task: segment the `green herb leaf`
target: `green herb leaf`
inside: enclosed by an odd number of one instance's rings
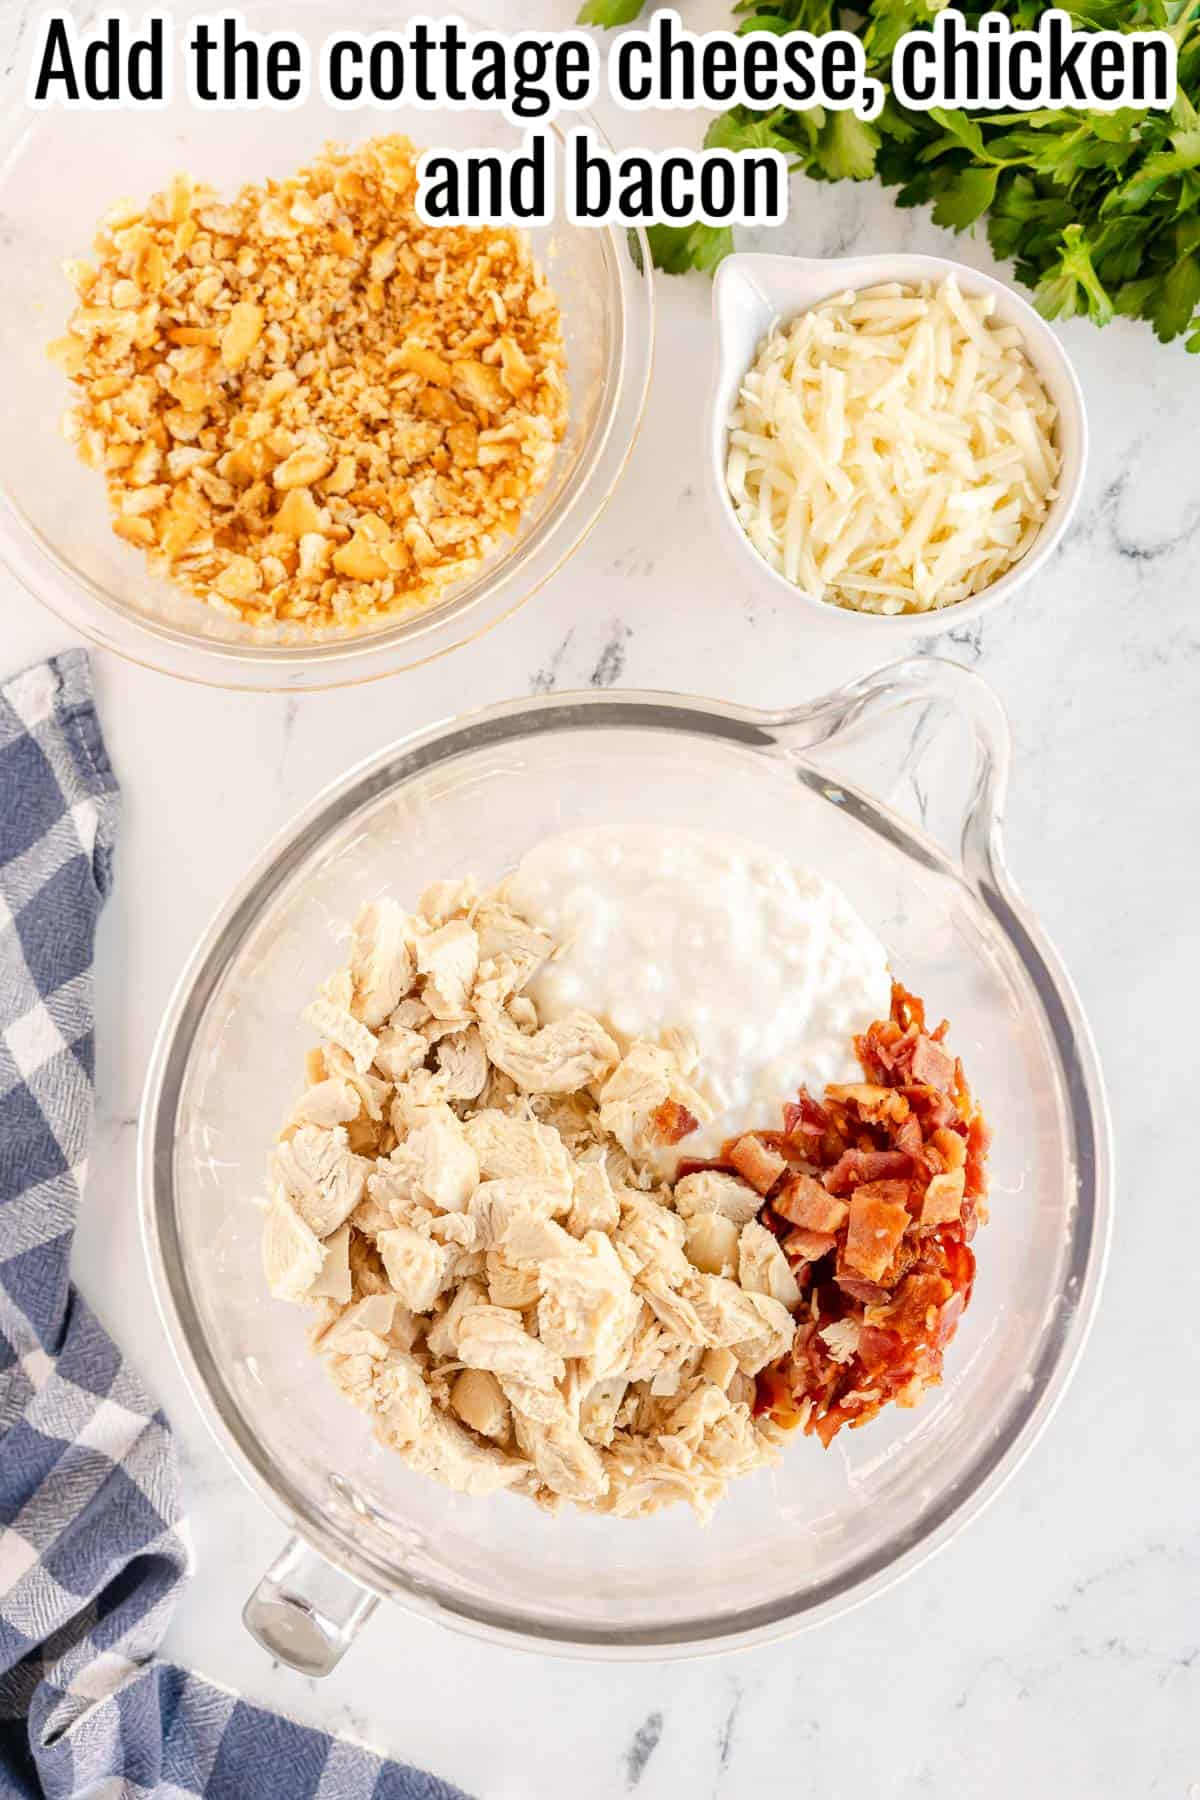
[[[689,226],[654,225],[646,229],[655,265],[668,273],[680,273],[690,268],[709,272],[734,249],[732,231],[727,227],[714,227],[700,223]]]
[[[788,154],[795,154],[795,145],[777,129],[779,119],[787,117],[783,108],[767,115],[756,115],[744,109],[737,109],[712,120],[703,140],[706,148],[723,148],[734,151],[750,149],[773,148]]]
[[[938,197],[933,207],[933,219],[938,225],[959,230],[965,229],[975,222],[993,203],[1000,170],[993,168],[967,168],[957,175],[952,186],[947,187]]]
[[[578,25],[612,28],[630,23],[642,13],[644,0],[585,0],[577,16]]]
[[[818,135],[815,151],[816,164],[829,180],[847,179],[860,180],[869,178],[875,173],[876,155],[881,137],[872,124],[847,111],[830,111]]]
[[[1146,310],[1160,341],[1168,341],[1188,330],[1200,302],[1200,259],[1190,252],[1174,263],[1161,284],[1156,284],[1157,291],[1150,299]]]
[[[1082,225],[1069,225],[1062,235],[1062,248],[1056,265],[1052,265],[1037,287],[1035,299],[1038,310],[1047,318],[1069,318],[1081,312],[1089,314],[1098,325],[1107,324],[1113,315],[1113,305],[1092,264]]]

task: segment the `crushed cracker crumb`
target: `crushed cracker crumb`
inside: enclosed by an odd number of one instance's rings
[[[511,229],[427,226],[415,215],[416,151],[407,138],[387,135],[351,149],[331,146],[293,177],[243,188],[229,203],[182,174],[142,206],[126,201],[110,211],[96,240],[96,261],[66,265],[80,302],[51,353],[81,392],[63,424],[85,462],[105,473],[116,535],[145,552],[154,570],[254,626],[295,620],[314,632],[351,629],[436,603],[511,533],[548,476],[566,421],[565,361],[558,304],[526,242]]]

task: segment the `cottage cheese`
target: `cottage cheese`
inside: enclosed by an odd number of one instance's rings
[[[859,1077],[850,1037],[889,1011],[890,985],[886,951],[834,884],[755,845],[725,835],[635,827],[610,827],[568,832],[544,841],[528,853],[505,887],[516,909],[551,933],[561,947],[528,989],[543,1020],[558,1019],[578,1007],[594,1014],[622,1039],[661,1037],[679,1027],[693,1034],[700,1057],[695,1079],[718,1116],[680,1146],[685,1154],[703,1153],[736,1132],[776,1125],[781,1103],[804,1082],[813,1090]]]

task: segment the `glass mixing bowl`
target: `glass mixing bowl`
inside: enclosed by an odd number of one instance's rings
[[[768,1639],[843,1610],[921,1561],[994,1493],[1051,1415],[1082,1345],[1101,1282],[1111,1206],[1109,1129],[1097,1058],[1070,983],[1007,876],[1000,837],[1009,737],[999,701],[975,675],[933,658],[895,665],[813,704],[775,715],[669,694],[582,693],[508,703],[403,739],[326,791],[277,839],[210,927],[181,979],[153,1055],[142,1114],[139,1182],[152,1283],[179,1362],[209,1425],[240,1474],[299,1534],[250,1604],[247,1621],[276,1654],[315,1673],[328,1667],[378,1595],[476,1633],[572,1654],[661,1657]],[[567,1512],[550,1519],[521,1498],[465,1499],[408,1471],[317,1369],[305,1345],[305,1313],[267,1297],[260,1265],[261,1214],[254,1206],[275,1128],[297,1095],[309,1033],[298,1012],[339,956],[344,921],[384,889],[408,901],[433,877],[499,877],[537,840],[560,829],[608,822],[731,829],[835,879],[889,947],[896,972],[953,1024],[954,1041],[994,1127],[992,1221],[979,1238],[976,1295],[948,1355],[947,1381],[914,1412],[894,1409],[825,1452],[813,1439],[791,1441],[778,1468],[735,1483],[706,1528],[680,1507],[635,1523]],[[916,795],[927,825],[918,830],[878,794]],[[951,848],[930,834],[940,816]]]
[[[151,572],[140,553],[114,536],[102,477],[81,463],[59,427],[74,390],[44,350],[64,330],[75,296],[60,267],[65,258],[88,256],[101,217],[119,198],[145,198],[181,169],[222,191],[294,171],[329,140],[349,142],[396,130],[422,146],[514,150],[524,134],[498,115],[396,108],[338,111],[320,97],[314,75],[312,97],[296,109],[197,111],[182,94],[163,110],[125,110],[105,116],[100,143],[95,112],[25,111],[0,157],[0,210],[5,222],[5,280],[0,296],[0,355],[5,369],[8,427],[0,443],[0,557],[29,590],[84,636],[133,660],[182,677],[230,687],[299,690],[346,684],[414,667],[470,641],[514,611],[558,568],[595,522],[621,474],[640,424],[653,356],[652,262],[641,231],[572,226],[562,203],[562,137],[556,129],[556,203],[553,222],[528,233],[562,305],[571,415],[552,473],[517,528],[479,571],[430,609],[315,642],[290,626],[257,630],[221,613]],[[252,4],[240,9],[248,25],[261,33],[302,30],[312,51],[347,19],[334,8]],[[406,9],[353,16],[360,32],[401,28]],[[585,115],[571,114],[568,123],[597,125]]]

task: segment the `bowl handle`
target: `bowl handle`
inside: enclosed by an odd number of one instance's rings
[[[377,1605],[377,1597],[293,1536],[262,1579],[243,1609],[243,1622],[252,1635],[273,1658],[310,1677],[324,1677],[334,1669]]]
[[[993,888],[1003,875],[1001,835],[1011,753],[1011,733],[1003,707],[995,692],[976,674],[944,658],[918,657],[885,666],[810,704],[771,716],[769,724],[786,755],[804,754],[827,747],[850,748],[873,736],[888,716],[913,712],[912,726],[894,773],[897,783],[908,781],[914,791],[922,824],[960,858],[964,875],[976,889]],[[918,769],[945,722],[954,721],[967,730],[971,750],[967,766],[956,765],[959,793],[942,812],[938,831],[929,817],[931,796],[919,788]],[[886,781],[873,761],[867,786],[881,794]]]

